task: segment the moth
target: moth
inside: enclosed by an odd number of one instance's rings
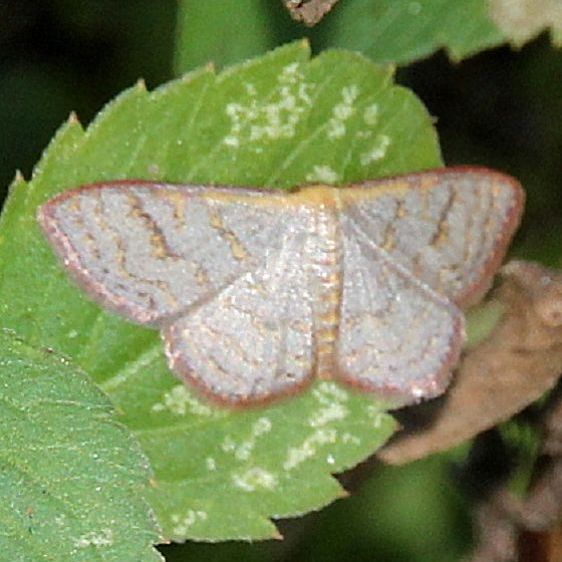
[[[38,209],[38,222],[69,275],[95,302],[133,322],[160,330],[170,370],[184,382],[217,403],[236,407],[265,403],[303,389],[315,378],[332,379],[402,406],[440,395],[446,388],[464,340],[464,318],[461,309],[476,302],[487,290],[520,220],[525,194],[516,179],[485,168],[453,167],[335,187],[311,185],[284,192],[250,188],[170,184],[131,180],[86,185],[57,195]]]

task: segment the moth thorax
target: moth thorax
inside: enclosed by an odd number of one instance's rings
[[[314,285],[316,289],[314,314],[315,322],[316,376],[322,378],[332,378],[335,365],[335,345],[339,320],[340,303],[342,290],[341,259],[342,250],[341,243],[341,230],[336,210],[329,207],[323,207],[321,211],[316,214],[311,239],[311,264],[313,269]]]

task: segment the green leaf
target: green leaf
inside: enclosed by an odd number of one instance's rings
[[[175,68],[177,76],[198,66],[210,63],[220,65],[231,64],[262,53],[275,46],[275,37],[272,30],[267,3],[262,0],[247,0],[232,2],[202,2],[198,0],[180,0],[177,23],[175,54]]]
[[[0,475],[0,551],[11,561],[67,560],[84,561],[163,560],[151,545],[158,540],[158,531],[144,496],[150,474],[146,459],[125,427],[117,423],[110,403],[87,377],[47,348],[39,349],[29,346],[5,331],[0,331],[0,385],[2,389],[0,447],[2,463]]]
[[[374,61],[401,64],[406,64],[428,56],[440,48],[445,48],[452,60],[460,60],[481,51],[504,43],[507,39],[492,21],[488,13],[488,0],[347,0],[339,3],[318,30],[318,38],[323,46],[330,45],[359,50],[371,57]]]
[[[58,350],[75,361],[100,384],[123,415],[122,421],[136,434],[156,473],[150,499],[168,538],[215,540],[240,538],[255,539],[277,536],[270,517],[294,516],[320,507],[343,495],[341,487],[331,475],[352,466],[373,453],[391,434],[395,426],[384,405],[370,396],[349,392],[332,382],[320,382],[301,395],[272,407],[242,411],[217,410],[196,398],[168,372],[157,332],[130,324],[90,302],[68,280],[39,231],[35,218],[37,206],[58,191],[89,182],[122,178],[262,186],[281,189],[312,181],[343,183],[433,167],[441,164],[436,136],[428,113],[412,93],[393,84],[390,69],[377,67],[362,57],[348,52],[327,52],[310,61],[306,43],[293,44],[215,76],[209,69],[192,73],[149,94],[140,83],[111,102],[85,132],[73,118],[62,128],[45,153],[30,182],[15,180],[0,226],[0,322],[32,342]]]

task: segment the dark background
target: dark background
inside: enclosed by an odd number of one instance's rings
[[[107,101],[142,77],[150,89],[171,78],[176,12],[175,0],[89,1],[54,0],[50,1],[0,0],[0,184],[3,195],[18,168],[28,178],[50,138],[73,109],[85,125]],[[546,33],[516,53],[506,47],[486,52],[455,65],[442,53],[398,71],[397,80],[413,89],[436,118],[445,162],[475,164],[499,168],[519,178],[527,189],[527,212],[511,254],[560,267],[562,258],[562,52],[551,47]],[[453,457],[427,459],[401,469],[376,469],[351,499],[338,502],[320,513],[292,522],[286,530],[287,540],[276,544],[247,545],[243,544],[170,546],[161,548],[170,560],[335,560],[449,561],[458,559],[471,542],[469,503],[457,486]],[[289,38],[305,35],[305,29],[292,24],[277,4],[272,10],[272,24],[279,23],[278,35]]]

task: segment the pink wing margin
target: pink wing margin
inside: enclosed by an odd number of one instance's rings
[[[399,185],[403,188],[406,184],[414,193],[433,179],[435,183],[430,189],[438,189],[437,185],[459,183],[471,176],[485,184],[491,189],[494,182],[509,193],[509,205],[497,218],[501,221],[498,225],[497,236],[484,261],[478,265],[477,275],[468,283],[452,294],[444,294],[460,308],[467,308],[477,303],[484,296],[491,286],[494,274],[501,264],[507,252],[511,240],[520,223],[524,207],[525,193],[520,183],[514,178],[501,172],[483,167],[464,165],[436,169],[358,183],[350,186],[350,194],[354,190],[368,190],[375,196],[380,192],[387,191],[392,198],[393,184]],[[409,268],[407,261],[403,264]]]
[[[510,186],[513,194],[512,204],[506,215],[501,231],[501,235],[497,238],[494,250],[483,265],[480,278],[476,280],[455,298],[455,303],[462,308],[466,308],[478,303],[490,288],[494,275],[501,265],[507,252],[512,239],[520,224],[525,204],[525,192],[521,184],[513,177],[503,173],[483,167],[456,166],[449,168],[449,172],[458,173],[470,172],[475,173],[482,173],[491,177],[496,177]]]
[[[229,216],[225,215],[228,205],[209,204],[207,194],[244,195],[249,198],[260,196],[260,191],[253,189],[177,184],[159,184],[146,181],[125,180],[83,186],[57,195],[38,208],[37,219],[44,233],[69,274],[84,291],[96,302],[136,323],[160,326],[176,317],[195,303],[214,294],[234,277],[255,266],[259,256],[254,253],[243,259],[234,259],[224,236],[205,236],[198,224],[209,220],[213,212],[219,215],[219,219],[249,225],[239,227],[244,237],[252,226],[251,216],[246,221],[244,213],[251,214],[251,207],[239,208]],[[209,254],[226,266],[220,271],[214,271],[211,281],[197,281],[204,278]],[[279,218],[272,216],[270,229],[275,229]]]

